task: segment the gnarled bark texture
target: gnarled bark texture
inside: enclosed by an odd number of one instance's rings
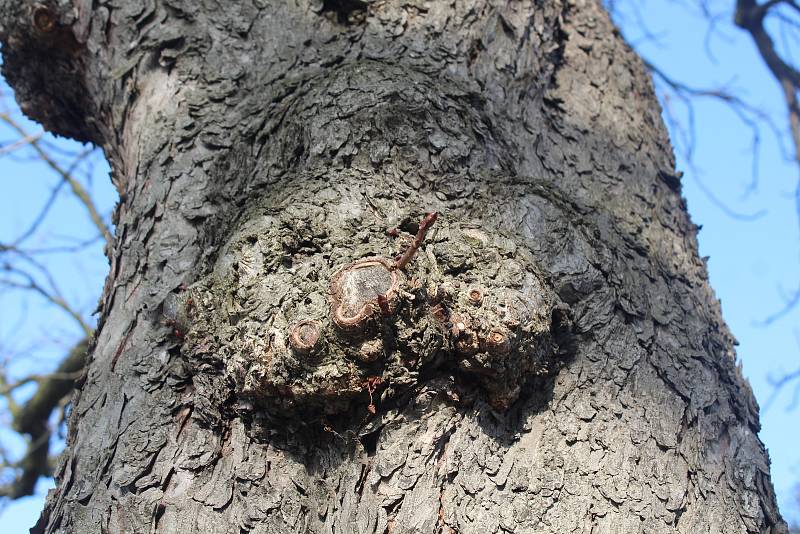
[[[775,503],[753,395],[736,366],[733,344],[697,253],[696,228],[688,219],[658,106],[640,61],[622,41],[597,1],[425,0],[2,0],[0,7],[5,72],[26,112],[55,132],[104,146],[120,194],[116,237],[91,360],[74,398],[67,448],[37,533],[543,532],[787,532]],[[412,262],[400,270],[392,262],[407,246],[425,212],[440,214]]]

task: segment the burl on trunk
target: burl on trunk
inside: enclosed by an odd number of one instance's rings
[[[0,0],[4,71],[26,113],[54,132],[103,146],[120,194],[113,251],[90,361],[73,400],[69,441],[36,532],[60,533],[521,532],[787,532],[776,507],[754,399],[736,366],[732,338],[720,316],[674,174],[674,163],[651,85],[639,60],[621,40],[597,1],[400,0]]]

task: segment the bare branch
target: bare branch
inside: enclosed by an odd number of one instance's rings
[[[17,267],[7,264],[3,266],[3,270],[15,277],[22,279],[21,282],[10,277],[0,278],[0,286],[4,286],[18,289],[29,290],[39,295],[49,302],[63,311],[75,321],[86,336],[90,336],[92,332],[92,328],[84,319],[80,313],[69,304],[60,292],[50,274],[44,267],[39,267],[48,280],[49,290],[42,285],[29,273]],[[26,258],[30,261],[35,264],[30,258]]]
[[[777,52],[773,40],[764,28],[764,18],[770,9],[780,4],[786,4],[800,11],[800,7],[792,0],[770,0],[760,5],[753,0],[737,0],[736,9],[734,18],[736,25],[748,32],[753,40],[760,55],[770,71],[779,83],[783,91],[788,113],[791,134],[794,146],[795,159],[800,165],[800,109],[798,109],[797,92],[800,87],[800,72],[783,60]]]
[[[6,146],[0,148],[0,156],[2,156],[13,152],[30,144],[41,139],[43,132],[38,133],[25,136]]]
[[[80,182],[73,177],[72,172],[73,165],[70,169],[65,169],[55,161],[41,145],[38,140],[32,140],[29,144],[34,150],[40,160],[46,164],[60,176],[70,187],[75,197],[80,201],[87,211],[91,220],[98,230],[104,237],[109,248],[113,245],[113,237],[108,227],[104,221],[90,195]],[[28,137],[27,133],[8,113],[0,113],[0,119],[23,137]],[[89,149],[78,155],[81,159],[90,153],[93,149]]]
[[[645,64],[654,76],[667,86],[686,107],[688,115],[689,131],[684,130],[680,121],[676,119],[670,105],[670,98],[664,98],[666,118],[672,130],[683,138],[683,144],[686,150],[685,156],[688,163],[693,169],[694,178],[698,186],[711,202],[731,217],[739,220],[750,221],[755,220],[765,215],[766,211],[762,209],[754,213],[741,213],[732,209],[716,196],[710,188],[705,185],[693,163],[693,152],[695,140],[694,98],[708,98],[719,101],[728,106],[732,111],[751,131],[754,162],[752,170],[752,178],[745,194],[755,189],[758,180],[757,165],[757,153],[760,146],[760,133],[758,123],[766,124],[780,139],[780,132],[766,113],[734,94],[721,88],[713,89],[697,88],[675,80],[649,61],[644,60]]]
[[[763,409],[766,412],[771,406],[777,398],[781,391],[788,385],[793,382],[800,380],[800,367],[794,371],[783,375],[776,379],[771,377],[769,381],[773,388],[773,390],[770,396],[766,402]],[[789,408],[791,408],[796,403],[793,401]]]
[[[13,499],[33,494],[36,483],[40,477],[50,475],[51,469],[49,458],[49,442],[51,434],[49,420],[52,413],[73,390],[75,380],[82,372],[85,362],[88,345],[88,340],[84,339],[73,348],[57,368],[56,372],[41,380],[35,394],[23,405],[15,411],[12,426],[17,432],[28,435],[28,447],[23,457],[9,466],[18,471],[14,479],[0,487],[0,496]]]

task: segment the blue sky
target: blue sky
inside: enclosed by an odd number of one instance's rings
[[[722,303],[723,313],[739,343],[738,356],[762,408],[762,430],[760,435],[771,455],[773,480],[784,516],[800,520],[800,511],[794,503],[792,488],[800,479],[800,428],[800,402],[792,409],[794,388],[785,389],[764,409],[774,390],[769,378],[800,367],[800,308],[765,326],[764,321],[780,310],[800,283],[800,226],[792,197],[799,177],[797,167],[786,161],[771,133],[764,128],[758,165],[758,184],[753,188],[751,133],[729,108],[713,100],[698,101],[695,108],[696,140],[691,164],[678,142],[678,168],[684,171],[683,187],[693,221],[703,226],[699,235],[701,254],[709,257],[710,280]],[[720,34],[707,39],[708,22],[687,12],[689,2],[662,0],[638,0],[639,15],[621,9],[619,21],[625,35],[645,57],[673,77],[699,87],[729,87],[776,118],[778,126],[785,129],[782,97],[776,84],[755,53],[749,37],[722,20]],[[51,369],[55,361],[80,335],[62,313],[36,299],[25,299],[19,293],[0,292],[0,360],[15,355],[22,355],[10,369],[16,374]],[[27,160],[0,157],[0,243],[16,236],[42,204],[58,178]],[[107,268],[100,242],[96,242],[79,255],[53,254],[45,260],[58,275],[65,295],[88,315],[96,303]],[[83,210],[66,191],[60,195],[50,216],[28,244],[67,243],[74,237],[90,237],[94,232]],[[1,509],[3,525],[11,532],[23,532],[35,522],[51,482],[42,481],[36,496],[18,500]],[[103,162],[97,160],[90,186],[104,214],[108,215],[116,198]],[[731,217],[709,196],[709,192],[729,210],[747,214],[764,213],[753,222]],[[21,446],[9,433],[1,433],[0,444],[13,451]],[[656,40],[643,38],[643,22]],[[12,137],[0,128],[0,144]],[[709,3],[729,9],[730,1]]]

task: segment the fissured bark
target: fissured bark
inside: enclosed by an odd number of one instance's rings
[[[36,532],[275,532],[687,532],[787,532],[775,503],[753,395],[736,366],[733,339],[722,321],[676,181],[671,150],[645,70],[595,1],[245,0],[233,2],[173,0],[0,1],[4,70],[23,109],[53,131],[104,146],[120,193],[116,240],[91,361],[73,402],[69,442]],[[329,315],[342,305],[333,279],[366,258],[382,258],[387,272],[349,274],[349,314],[370,314],[358,342]],[[416,234],[421,217],[434,211],[440,218],[402,274],[396,294],[389,292],[391,265]],[[505,323],[504,299],[531,320]],[[344,383],[314,366],[347,364]]]

